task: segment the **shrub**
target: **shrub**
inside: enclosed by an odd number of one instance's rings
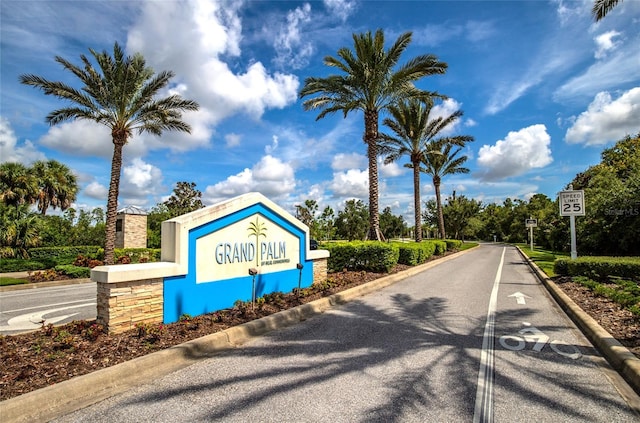
[[[449,251],[452,250],[456,250],[460,249],[462,245],[462,241],[453,239],[454,240],[445,240],[446,245],[446,249]]]
[[[424,263],[434,254],[436,247],[435,243],[427,242],[420,243],[394,243],[399,249],[399,254],[398,263],[413,266]]]
[[[434,245],[434,254],[439,255],[443,255],[446,253],[447,249],[447,244],[445,241],[439,240],[429,240],[427,241],[423,241],[426,243],[430,243]]]
[[[32,259],[2,259],[0,262],[0,272],[4,273],[8,272],[29,271],[43,270],[45,269],[54,267],[57,263],[53,260],[47,259],[40,259],[36,260]]]
[[[612,276],[640,281],[640,258],[636,257],[580,257],[574,260],[568,259],[559,259],[554,262],[554,272],[559,275],[578,276],[584,276],[599,280],[605,280]]]
[[[54,268],[59,273],[65,274],[71,278],[89,278],[91,271],[89,267],[81,267],[73,265],[59,265]]]
[[[326,249],[330,251],[330,256],[328,260],[328,272],[337,272],[345,270],[361,270],[377,272],[388,272],[398,263],[399,251],[398,246],[393,244],[375,241],[371,241],[365,242],[358,241],[346,243],[332,243],[326,245]]]
[[[45,247],[31,248],[29,251],[29,255],[32,259],[37,260],[46,259],[55,261],[56,264],[72,264],[76,258],[80,255],[96,258],[101,248],[98,246],[66,246],[62,247]]]
[[[136,263],[155,262],[160,261],[161,249],[137,248],[127,248],[123,249],[115,249],[114,254],[116,262],[121,264]]]

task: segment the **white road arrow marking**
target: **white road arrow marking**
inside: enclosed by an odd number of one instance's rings
[[[522,305],[526,304],[525,298],[530,298],[528,299],[532,298],[528,296],[527,295],[520,292],[516,292],[516,293],[509,295],[509,297],[515,297],[517,302],[517,304],[522,304]]]
[[[77,313],[67,314],[69,315],[56,316],[48,319],[44,317],[45,315],[60,311],[89,306],[96,305],[96,302],[80,304],[70,306],[45,310],[34,313],[29,313],[17,316],[12,318],[7,321],[7,325],[3,326],[0,326],[0,331],[13,331],[22,330],[22,331],[38,329],[44,324],[54,324],[77,314]]]

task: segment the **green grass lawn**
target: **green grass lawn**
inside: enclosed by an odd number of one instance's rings
[[[529,244],[516,244],[536,265],[550,277],[556,276],[554,269],[554,261],[558,258],[570,258],[569,254],[561,252],[555,252],[534,247],[533,252],[530,248]]]
[[[25,284],[29,283],[29,281],[25,279],[16,278],[4,277],[0,277],[0,286],[7,286],[12,285]]]

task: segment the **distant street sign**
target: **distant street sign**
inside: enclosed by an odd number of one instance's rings
[[[572,190],[570,191],[563,191],[559,193],[559,197],[560,213],[561,216],[585,216],[584,194],[584,190]]]
[[[525,222],[525,226],[528,228],[532,228],[537,227],[537,219],[526,219]]]

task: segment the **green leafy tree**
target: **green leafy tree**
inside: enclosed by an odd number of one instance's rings
[[[448,198],[446,203],[443,208],[443,213],[445,220],[446,230],[450,237],[464,240],[466,236],[474,236],[480,224],[479,217],[482,206],[481,202],[473,199],[469,199],[463,195],[457,197],[455,190],[450,198]]]
[[[28,249],[40,245],[40,237],[38,233],[38,214],[29,211],[29,205],[25,204],[7,205],[0,202],[0,258],[28,258]]]
[[[367,228],[369,220],[369,211],[366,205],[360,200],[351,199],[346,202],[344,210],[338,212],[335,225],[336,225],[336,236],[341,239],[346,239],[350,241],[357,240],[364,240],[367,234]]]
[[[49,207],[54,209],[59,208],[63,211],[70,207],[72,202],[75,201],[78,190],[77,178],[67,166],[55,160],[49,160],[47,161],[38,161],[33,164],[32,170],[38,184],[37,207],[40,212],[44,216]]]
[[[182,120],[182,111],[195,111],[199,107],[197,103],[174,94],[161,98],[156,97],[166,87],[174,74],[167,70],[155,75],[152,68],[148,67],[142,54],[126,56],[121,47],[115,42],[112,56],[106,51],[100,52],[89,50],[98,66],[97,69],[85,55],[81,55],[82,66],[77,66],[59,56],[54,59],[81,81],[82,87],[78,89],[63,82],[50,81],[34,74],[25,74],[20,76],[20,82],[41,89],[45,95],[52,95],[71,103],[70,106],[55,110],[48,114],[46,121],[51,125],[77,119],[89,120],[107,126],[111,132],[114,148],[112,160],[106,217],[105,264],[113,264],[114,256],[116,220],[123,148],[135,131],[142,133],[147,132],[159,136],[165,131],[172,130],[190,132],[190,126]]]
[[[442,178],[447,175],[462,174],[469,173],[469,169],[462,165],[467,161],[467,156],[457,156],[463,148],[459,147],[453,150],[454,146],[452,143],[448,142],[446,138],[443,138],[433,144],[422,163],[421,171],[431,176],[435,191],[438,220],[439,235],[443,240],[446,236],[440,189]]]
[[[38,189],[38,183],[32,172],[25,166],[19,163],[10,162],[0,163],[0,199],[5,205],[16,207],[24,204],[31,205],[36,201]]]
[[[317,120],[335,112],[342,111],[345,118],[350,112],[362,111],[364,115],[364,133],[363,140],[367,147],[369,182],[369,222],[368,239],[379,240],[383,238],[379,228],[378,195],[379,189],[377,160],[378,156],[378,130],[379,114],[395,104],[401,99],[416,98],[427,100],[435,94],[417,89],[413,83],[426,76],[445,73],[448,64],[438,61],[434,55],[421,55],[410,60],[405,64],[398,67],[399,59],[411,41],[412,35],[409,31],[401,35],[388,50],[384,49],[385,40],[383,30],[377,30],[374,36],[370,31],[362,34],[353,34],[354,46],[353,50],[345,47],[339,49],[336,57],[328,56],[324,58],[324,64],[342,72],[324,78],[312,77],[307,78],[300,92],[300,97],[315,96],[304,101],[303,106],[305,110],[320,110]]]
[[[407,226],[402,216],[396,216],[392,214],[390,207],[386,207],[383,211],[380,216],[380,227],[383,233],[388,238],[397,238],[402,236],[407,230]]]
[[[615,7],[616,7],[621,0],[595,0],[592,9],[592,15],[596,22],[602,19]]]
[[[433,107],[433,101],[420,101],[416,99],[402,101],[389,107],[390,118],[386,118],[383,123],[392,130],[393,135],[381,134],[380,147],[380,154],[385,156],[385,164],[395,162],[406,156],[409,160],[405,167],[413,169],[415,230],[415,241],[420,242],[422,238],[420,187],[420,166],[423,161],[427,160],[429,152],[439,147],[441,142],[447,142],[454,145],[463,146],[468,142],[473,141],[473,136],[463,136],[441,137],[440,133],[462,116],[462,111],[457,111],[446,117],[438,117],[432,119],[430,115]]]
[[[602,161],[577,175],[572,181],[573,189],[584,189],[586,216],[576,218],[576,228],[579,250],[589,254],[614,255],[640,255],[640,134],[634,137],[627,137],[619,141],[613,146],[602,151]]]
[[[177,182],[172,194],[164,203],[170,215],[170,218],[176,217],[202,208],[205,207],[201,200],[202,196],[202,192],[196,189],[196,184],[193,182]]]
[[[318,238],[318,223],[316,217],[318,210],[318,205],[316,200],[308,199],[304,201],[304,205],[296,204],[296,218],[309,227],[310,231],[311,238]]]
[[[325,240],[333,239],[335,234],[335,215],[334,211],[330,206],[326,206],[318,220],[318,238]]]
[[[161,248],[161,226],[163,221],[171,219],[173,217],[166,204],[164,203],[160,203],[151,209],[147,216],[147,248]]]

